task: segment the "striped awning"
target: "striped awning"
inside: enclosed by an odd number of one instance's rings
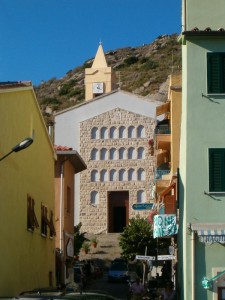
[[[199,237],[199,241],[205,243],[211,243],[209,244],[216,243],[216,242],[219,243],[225,244],[225,223],[201,223],[203,224],[197,223],[199,224],[191,224],[191,229],[194,231],[196,231]]]

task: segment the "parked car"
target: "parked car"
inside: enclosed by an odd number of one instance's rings
[[[108,281],[111,282],[111,281],[124,282],[128,280],[128,266],[126,264],[122,263],[113,262],[111,266],[108,271]]]
[[[18,297],[16,297],[16,299],[21,300],[29,300],[27,299],[36,300],[71,300],[75,299],[76,300],[116,300],[118,299],[106,293],[95,291],[85,291],[81,292],[77,292],[67,293],[63,295],[59,296],[50,295],[46,295],[40,296],[36,295],[22,295]],[[12,300],[15,299],[14,297]],[[11,299],[6,299],[9,300]]]
[[[98,291],[85,291],[81,293],[67,293],[64,298],[66,300],[66,299],[71,300],[69,299],[82,300],[116,300],[118,299],[114,297],[106,293],[105,293]]]

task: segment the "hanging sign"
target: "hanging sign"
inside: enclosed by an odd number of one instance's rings
[[[176,215],[162,214],[164,215],[155,215],[154,217],[154,221],[153,238],[162,237],[172,236],[178,233],[178,226],[176,223]]]
[[[153,203],[136,203],[132,205],[132,208],[135,210],[151,210],[153,207]]]

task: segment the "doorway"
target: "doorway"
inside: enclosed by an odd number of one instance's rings
[[[108,232],[111,233],[118,233],[123,232],[123,228],[128,224],[129,220],[129,192],[127,191],[123,191],[115,192],[113,191],[108,193]]]

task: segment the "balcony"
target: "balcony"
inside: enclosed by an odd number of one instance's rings
[[[155,176],[155,180],[161,180],[164,174],[165,175],[166,175],[170,173],[170,170],[168,169],[162,170],[164,169],[156,169]]]
[[[163,125],[157,125],[155,130],[155,134],[171,134],[170,126],[167,124]]]
[[[155,134],[171,134],[170,125],[170,121],[169,119],[165,119],[163,120],[158,122],[158,123],[155,129]]]

